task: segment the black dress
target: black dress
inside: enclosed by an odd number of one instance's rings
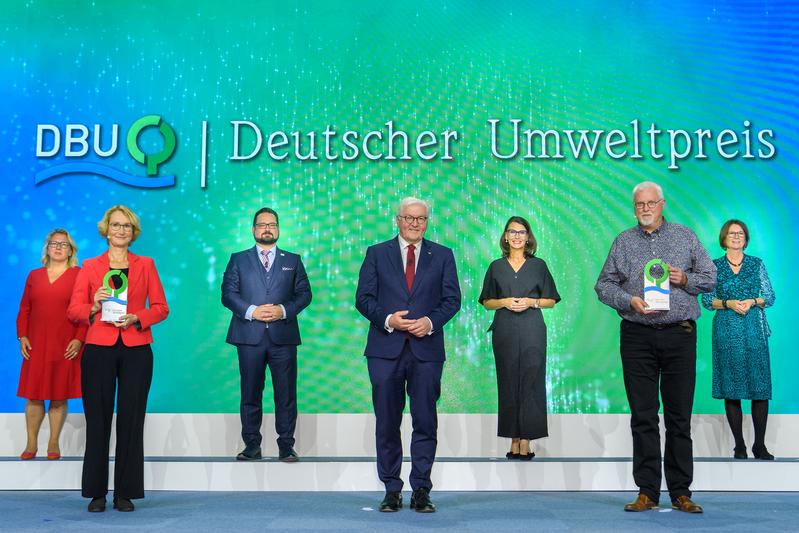
[[[500,307],[495,313],[493,322],[489,329],[492,333],[492,344],[497,370],[498,396],[498,437],[533,439],[547,437],[546,374],[546,327],[540,309],[530,308],[518,313]],[[533,256],[525,261],[517,273],[506,258],[497,259],[488,267],[479,301],[481,305],[485,300],[512,297],[542,298],[560,301],[560,296],[545,262]]]

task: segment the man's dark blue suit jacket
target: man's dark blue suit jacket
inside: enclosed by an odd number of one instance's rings
[[[281,345],[299,345],[301,341],[297,320],[297,314],[310,304],[312,297],[310,283],[299,255],[276,248],[274,262],[271,268],[271,275],[268,281],[256,247],[232,254],[223,277],[222,288],[222,304],[233,312],[226,341],[235,345],[257,345],[262,339],[267,330],[265,323],[257,320],[248,321],[245,317],[246,312],[250,305],[273,304],[282,304],[287,312],[284,319],[269,323],[268,333],[272,342]]]
[[[445,350],[443,326],[459,311],[461,304],[461,295],[454,256],[451,249],[424,239],[417,256],[418,263],[412,288],[408,290],[399,242],[396,238],[369,247],[360,271],[356,296],[356,309],[371,322],[364,356],[391,359],[399,357],[407,338],[410,342],[410,347],[417,358],[424,361],[445,361]],[[400,310],[408,310],[407,320],[427,316],[432,322],[433,334],[419,338],[397,329],[390,333],[385,328],[385,320],[388,315]]]

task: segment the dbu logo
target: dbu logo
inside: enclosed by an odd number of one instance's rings
[[[127,133],[125,145],[130,156],[139,163],[145,166],[147,177],[131,175],[109,166],[91,162],[68,162],[51,167],[36,174],[34,182],[38,184],[49,179],[66,175],[87,174],[102,176],[130,186],[148,188],[160,188],[173,186],[175,182],[175,175],[158,177],[158,167],[172,157],[176,147],[176,135],[174,129],[158,115],[147,115],[134,122]],[[53,124],[37,124],[36,158],[48,158],[61,155],[65,158],[81,158],[92,152],[97,156],[103,158],[111,157],[117,152],[119,144],[119,124],[112,124],[110,146],[104,148],[101,133],[101,124],[95,124],[92,129],[83,124],[67,124],[63,131]],[[146,153],[139,147],[139,137],[144,129],[157,127],[163,140],[163,147],[158,153]]]

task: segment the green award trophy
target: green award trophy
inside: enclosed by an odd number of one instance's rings
[[[658,311],[668,311],[670,308],[670,297],[669,270],[668,265],[661,259],[657,258],[649,261],[644,268],[644,300],[647,305],[648,309]],[[657,266],[661,267],[663,274],[656,279],[652,273],[652,269]]]
[[[127,313],[128,278],[125,273],[117,269],[112,269],[103,277],[103,286],[111,295],[108,299],[102,302],[102,313],[101,320],[105,322],[115,322],[119,321],[121,317]],[[121,281],[120,287],[115,288],[111,286],[111,278],[115,276],[119,277]]]

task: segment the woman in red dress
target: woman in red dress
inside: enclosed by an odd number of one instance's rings
[[[27,445],[20,458],[26,461],[35,458],[38,451],[38,434],[45,415],[45,401],[50,400],[48,413],[50,428],[47,458],[55,460],[60,459],[59,437],[67,415],[67,399],[81,397],[80,352],[87,328],[77,326],[67,319],[67,309],[75,280],[80,269],[77,265],[77,245],[65,229],[55,229],[48,234],[45,240],[41,261],[44,266],[30,272],[26,281],[17,319],[17,333],[23,359],[17,396],[27,398],[25,410],[27,431]]]

